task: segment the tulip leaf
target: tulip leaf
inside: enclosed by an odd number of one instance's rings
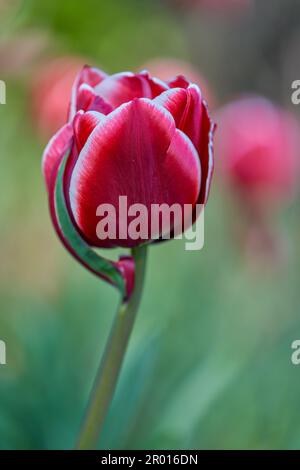
[[[56,212],[60,228],[67,243],[71,249],[75,252],[77,257],[80,262],[96,274],[105,279],[118,288],[122,295],[125,296],[125,281],[120,271],[115,263],[100,256],[84,241],[74,226],[68,211],[65,200],[63,188],[63,176],[67,158],[67,154],[61,164],[56,181],[55,198]]]

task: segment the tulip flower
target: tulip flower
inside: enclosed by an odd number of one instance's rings
[[[129,206],[140,204],[148,210],[154,204],[190,206],[193,212],[197,204],[205,204],[208,196],[213,167],[212,146],[213,125],[198,87],[180,75],[166,82],[152,77],[146,72],[135,74],[127,72],[109,76],[96,68],[84,67],[76,79],[72,91],[68,120],[50,141],[44,153],[42,166],[49,197],[50,212],[57,233],[66,248],[85,267],[118,288],[122,296],[121,304],[95,385],[79,444],[79,449],[94,445],[113,392],[140,299],[146,258],[146,247],[155,240],[149,237],[145,239],[129,237],[125,221],[125,238],[119,235],[103,239],[98,237],[98,207],[103,204],[112,206],[119,212],[118,203],[120,196],[127,197]],[[132,256],[121,257],[117,263],[101,257],[94,251],[94,247],[108,248],[117,247],[131,248]],[[124,226],[124,219],[119,217],[119,224]],[[170,225],[169,232],[175,228]]]
[[[226,181],[242,207],[244,216],[251,228],[248,232],[252,240],[256,240],[254,244],[259,245],[259,239],[265,248],[275,243],[272,231],[267,225],[271,215],[293,198],[299,186],[300,170],[300,129],[297,120],[287,112],[262,97],[251,96],[242,98],[232,102],[219,111],[217,119],[219,126],[219,130],[216,142],[216,150],[219,155],[222,176]]]

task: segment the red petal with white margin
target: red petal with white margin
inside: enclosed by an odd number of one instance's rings
[[[103,114],[109,114],[113,110],[112,106],[107,103],[101,98],[95,94],[94,89],[88,85],[82,84],[79,88],[77,98],[77,105],[76,107],[79,112],[81,110],[86,111],[90,110],[97,111]]]
[[[216,126],[209,116],[207,105],[203,101],[202,108],[202,122],[200,135],[199,152],[201,157],[202,179],[202,183],[200,192],[198,200],[198,204],[206,204],[209,194],[210,187],[213,174],[214,165],[213,152],[213,136]]]
[[[184,132],[190,138],[198,152],[201,165],[202,177],[202,183],[199,198],[197,202],[204,205],[207,201],[213,170],[213,148],[212,144],[214,128],[215,127],[210,118],[208,112],[207,105],[202,99],[200,89],[195,85],[190,85],[187,89],[179,88],[173,88],[163,93],[153,101],[162,106],[171,113],[175,120],[176,127]]]
[[[144,70],[139,73],[139,75],[145,78],[148,82],[151,90],[151,94],[152,98],[154,98],[158,96],[165,91],[169,89],[169,87],[166,83],[159,79],[151,76],[147,70]]]
[[[181,88],[173,88],[161,94],[161,95],[154,99],[154,102],[162,106],[170,112],[175,119],[176,127],[184,132],[191,140],[198,150],[201,125],[202,109],[202,100],[199,88],[195,85],[191,85],[187,89]]]
[[[187,87],[191,84],[190,83],[183,75],[179,75],[174,78],[168,81],[167,83],[170,88],[179,88],[177,87],[184,88],[189,88]]]
[[[71,101],[70,105],[69,118],[70,122],[72,120],[76,113],[80,108],[78,108],[77,103],[79,89],[82,84],[86,84],[92,88],[96,87],[99,83],[107,77],[107,74],[96,68],[85,66],[78,75],[75,80],[72,90]]]
[[[80,154],[71,176],[70,189],[71,208],[77,224],[88,240],[95,246],[107,247],[107,241],[97,239],[96,228],[100,218],[95,215],[99,204],[108,203],[116,208],[118,230],[118,216],[119,196],[127,196],[128,206],[137,203],[145,205],[150,215],[151,204],[189,204],[195,205],[198,197],[201,177],[197,152],[188,138],[175,128],[175,124],[170,114],[149,100],[139,99],[122,106],[101,121],[90,136]],[[136,246],[142,241],[127,240],[117,239],[112,242],[117,246]]]
[[[81,236],[88,242],[85,236],[77,225],[72,213],[70,204],[69,191],[70,181],[73,170],[78,158],[79,154],[86,142],[92,132],[99,123],[105,116],[97,112],[90,112],[84,113],[80,110],[76,115],[73,121],[74,135],[75,145],[73,145],[72,149],[67,159],[65,169],[63,182],[65,198],[68,211],[73,223],[76,227]]]
[[[96,94],[98,95],[115,108],[136,98],[152,98],[152,91],[148,78],[141,74],[134,74],[130,72],[125,72],[109,76],[103,80],[95,89]]]
[[[59,238],[64,246],[74,258],[88,270],[97,276],[111,283],[110,279],[96,271],[95,271],[80,258],[70,245],[69,242],[64,235],[61,229],[56,212],[55,201],[55,194],[56,182],[60,166],[62,159],[55,162],[52,173],[52,177],[50,181],[48,190],[50,215],[56,232]],[[126,299],[130,298],[133,291],[135,278],[135,267],[133,258],[128,256],[129,257],[121,257],[118,262],[113,263],[120,271],[125,281],[126,289]]]
[[[71,124],[66,124],[52,137],[47,146],[43,154],[42,161],[42,169],[46,184],[49,190],[50,181],[52,176],[53,169],[58,161],[60,161],[66,153],[69,148],[71,147],[73,138],[73,129]]]
[[[78,153],[78,155],[85,144],[88,138],[97,125],[106,117],[102,114],[94,111],[90,111],[85,113],[81,112],[77,113],[73,121],[74,135]]]
[[[161,106],[171,113],[175,121],[176,127],[178,128],[182,118],[185,112],[187,104],[187,93],[185,89],[179,88],[174,88],[164,92],[153,100],[153,102]]]

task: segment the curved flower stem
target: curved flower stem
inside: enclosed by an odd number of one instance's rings
[[[135,285],[134,290],[128,302],[121,302],[103,355],[90,398],[79,439],[76,448],[81,450],[86,449],[92,449],[96,447],[99,435],[102,430],[105,418],[112,400],[123,361],[138,309],[141,297],[144,280],[147,246],[141,246],[132,250],[132,254],[135,261]]]

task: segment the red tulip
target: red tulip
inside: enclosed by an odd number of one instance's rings
[[[72,86],[77,75],[86,61],[78,57],[67,56],[54,59],[45,65],[41,66],[36,70],[31,88],[32,115],[35,126],[42,139],[48,139],[63,126],[67,119],[70,97]]]
[[[247,97],[228,104],[219,112],[218,119],[220,130],[217,137],[216,146],[224,169],[234,189],[239,191],[245,199],[256,205],[276,204],[283,202],[293,195],[299,183],[300,157],[300,131],[298,123],[292,116],[265,99],[258,97]]]
[[[146,72],[135,74],[127,72],[109,76],[95,68],[85,67],[75,81],[71,99],[69,120],[50,141],[43,155],[43,171],[49,194],[51,212],[55,227],[66,247],[90,269],[97,272],[77,251],[73,241],[78,235],[85,241],[85,247],[133,247],[145,242],[145,240],[134,240],[129,237],[99,240],[96,230],[98,220],[97,209],[100,204],[112,204],[118,212],[119,195],[127,196],[128,205],[141,204],[148,208],[153,204],[188,204],[194,207],[199,203],[204,204],[207,200],[213,167],[212,148],[213,125],[198,87],[180,76],[166,82],[153,78]],[[70,232],[66,235],[60,211],[61,201],[57,201],[57,186],[62,181],[63,199],[70,221]],[[113,264],[126,278],[128,291],[128,282],[132,285],[132,274],[133,268],[130,257]]]

